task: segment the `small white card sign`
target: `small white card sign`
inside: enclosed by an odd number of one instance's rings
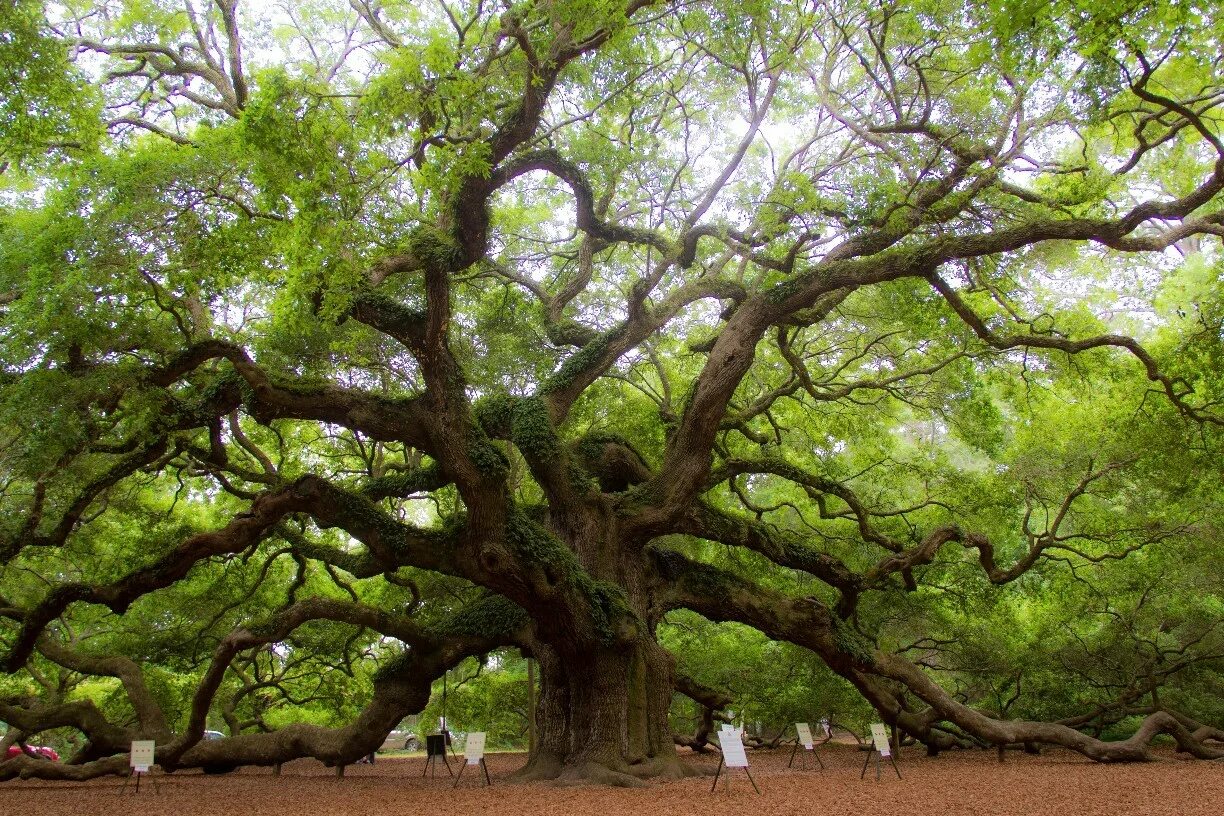
[[[880,723],[874,723],[870,725],[874,746],[881,756],[888,757],[891,753],[889,739],[884,724]]]
[[[132,741],[130,752],[130,767],[139,773],[147,773],[154,763],[155,741],[151,740]]]
[[[806,749],[813,750],[814,743],[809,723],[796,723],[797,734],[800,742]]]
[[[724,763],[729,769],[738,767],[747,768],[748,762],[745,750],[738,732],[731,730],[725,730],[719,733],[719,741]]]
[[[485,750],[486,732],[468,732],[465,742],[464,753],[468,765],[477,765],[483,757]]]

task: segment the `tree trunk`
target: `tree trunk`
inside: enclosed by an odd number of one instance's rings
[[[535,666],[535,659],[528,657],[527,663],[528,702],[527,709],[529,748],[529,752],[535,752],[537,745],[537,716]]]
[[[535,649],[540,668],[541,690],[537,711],[538,740],[527,765],[519,774],[524,780],[554,779],[562,783],[596,783],[633,786],[645,777],[677,778],[697,773],[679,762],[668,718],[672,692],[673,658],[650,637],[642,636],[626,647],[619,644],[587,654],[564,654],[547,644]]]

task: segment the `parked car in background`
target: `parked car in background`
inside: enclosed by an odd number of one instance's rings
[[[389,733],[382,746],[378,749],[380,752],[401,750],[412,751],[417,751],[422,749],[423,745],[416,733],[412,731],[400,730],[394,730]]]
[[[45,746],[27,745],[28,751],[38,757],[52,761],[59,761],[59,754],[53,749]],[[6,759],[13,758],[21,755],[23,751],[21,747],[17,745],[13,745],[8,748]]]
[[[224,733],[216,730],[204,730],[202,739],[207,740],[219,740],[225,738]]]

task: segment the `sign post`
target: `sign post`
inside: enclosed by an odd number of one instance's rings
[[[801,770],[806,770],[808,753],[815,757],[822,770],[826,769],[819,755],[814,749],[814,742],[809,723],[796,723],[797,739],[788,764],[788,768],[792,767],[796,755],[802,745],[804,752],[801,761]]]
[[[456,776],[453,788],[457,788],[465,767],[469,765],[477,765],[483,772],[486,786],[491,786],[491,781],[484,757],[486,737],[486,732],[469,732],[466,738],[464,749],[465,762],[461,766],[459,774]]]
[[[447,757],[446,733],[426,735],[427,761],[422,776],[424,776],[432,770],[431,778],[436,775],[436,764],[440,757],[447,770],[449,775],[454,776],[454,772],[450,768]]]
[[[876,780],[881,780],[880,758],[888,758],[900,780],[902,778],[893,755],[885,727],[883,723],[873,723],[871,727],[872,739],[872,747],[860,775],[861,780],[864,776],[873,756],[876,761]]]
[[[726,778],[726,790],[730,791],[730,768],[743,768],[751,783],[755,792],[760,795],[760,791],[750,773],[745,749],[738,732],[728,727],[720,731],[718,736],[721,750],[721,756],[719,766],[711,789],[712,793],[716,791],[718,780],[724,766],[729,770]]]
[[[155,740],[139,740],[131,742],[129,765],[129,772],[121,789],[120,794],[124,792],[134,773],[136,781],[134,792],[138,793],[140,789],[140,782],[143,775],[148,773],[155,760]],[[157,784],[155,779],[151,777],[154,787],[154,791],[157,792]]]

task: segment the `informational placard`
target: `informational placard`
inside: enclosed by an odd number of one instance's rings
[[[483,757],[485,750],[486,736],[486,732],[469,732],[465,740],[464,755],[469,765],[477,765]]]
[[[728,768],[748,768],[748,762],[744,746],[738,732],[734,731],[724,731],[719,733],[719,741],[724,763]]]
[[[155,745],[155,740],[132,741],[130,751],[130,767],[139,773],[146,773],[154,763]]]
[[[446,756],[446,736],[443,734],[432,734],[426,736],[426,740],[427,756]]]
[[[874,746],[881,756],[886,757],[890,756],[891,752],[888,735],[884,724],[880,723],[872,723],[871,730]]]
[[[805,749],[812,750],[814,746],[814,743],[809,723],[796,723],[798,739]]]

